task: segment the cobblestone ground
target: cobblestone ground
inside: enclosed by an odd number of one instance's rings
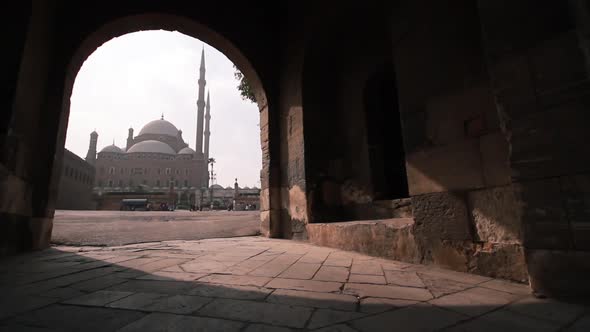
[[[589,307],[533,298],[526,286],[474,275],[387,260],[285,240],[276,240],[259,237],[236,238],[189,241],[166,241],[114,247],[79,247],[57,246],[47,250],[0,260],[0,331],[310,331],[590,331]]]
[[[58,210],[55,215],[52,236],[52,242],[57,244],[76,245],[98,245],[111,246],[154,241],[171,240],[195,240],[212,238],[259,235],[260,223],[259,211],[207,211],[193,212],[180,210],[176,211],[78,211]]]

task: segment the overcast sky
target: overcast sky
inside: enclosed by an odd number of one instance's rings
[[[161,115],[182,131],[184,140],[194,149],[196,140],[197,86],[201,49],[205,47],[207,89],[211,96],[211,119],[210,156],[216,159],[215,169],[218,185],[233,187],[234,178],[238,178],[240,186],[260,186],[261,152],[259,134],[259,115],[257,105],[241,99],[233,73],[233,64],[227,57],[212,47],[196,39],[177,32],[159,31],[145,31],[123,35],[106,43],[95,51],[85,62],[76,78],[71,99],[71,107],[65,147],[84,159],[87,153],[90,133],[95,130],[99,133],[98,150],[113,143],[124,148],[129,127],[133,127],[137,136],[143,125],[152,120],[159,119]]]

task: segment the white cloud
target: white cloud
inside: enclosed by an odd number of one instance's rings
[[[114,138],[117,145],[125,146],[128,127],[134,127],[136,136],[144,124],[159,117],[163,112],[166,119],[183,131],[183,137],[194,149],[196,137],[196,107],[198,70],[203,42],[177,32],[157,31],[144,31],[125,35],[105,43],[88,58],[77,75],[73,90],[66,142],[66,148],[84,158],[87,152],[90,132],[95,129],[99,134],[98,149],[111,144]],[[233,77],[233,64],[221,53],[205,43],[207,88],[211,94],[211,136],[210,155],[216,159],[217,182],[223,186],[233,185],[234,178],[238,178],[241,186],[260,186],[261,153],[259,135],[259,113],[255,104],[242,100],[236,87],[237,83]]]

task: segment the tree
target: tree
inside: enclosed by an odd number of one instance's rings
[[[238,86],[237,87],[240,92],[242,99],[246,100],[250,100],[251,102],[256,103],[256,99],[254,93],[254,92],[249,84],[249,83],[243,73],[234,65],[235,73],[234,71],[234,76],[239,82]]]

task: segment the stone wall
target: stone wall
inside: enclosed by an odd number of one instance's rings
[[[59,183],[58,194],[56,202],[56,209],[79,210],[92,210],[97,208],[92,196],[92,191],[95,180],[95,168],[84,160],[65,148],[61,174]]]
[[[526,0],[517,2],[503,1],[479,1],[486,58],[504,135],[510,144],[510,169],[520,211],[522,237],[532,286],[535,291],[550,295],[582,294],[590,291],[585,281],[590,272],[588,245],[590,241],[589,223],[590,217],[590,192],[589,188],[590,155],[585,144],[590,137],[590,133],[586,127],[590,95],[589,47],[590,35],[589,25],[590,9],[587,2],[575,0],[559,2]],[[497,20],[502,16],[502,24]]]

